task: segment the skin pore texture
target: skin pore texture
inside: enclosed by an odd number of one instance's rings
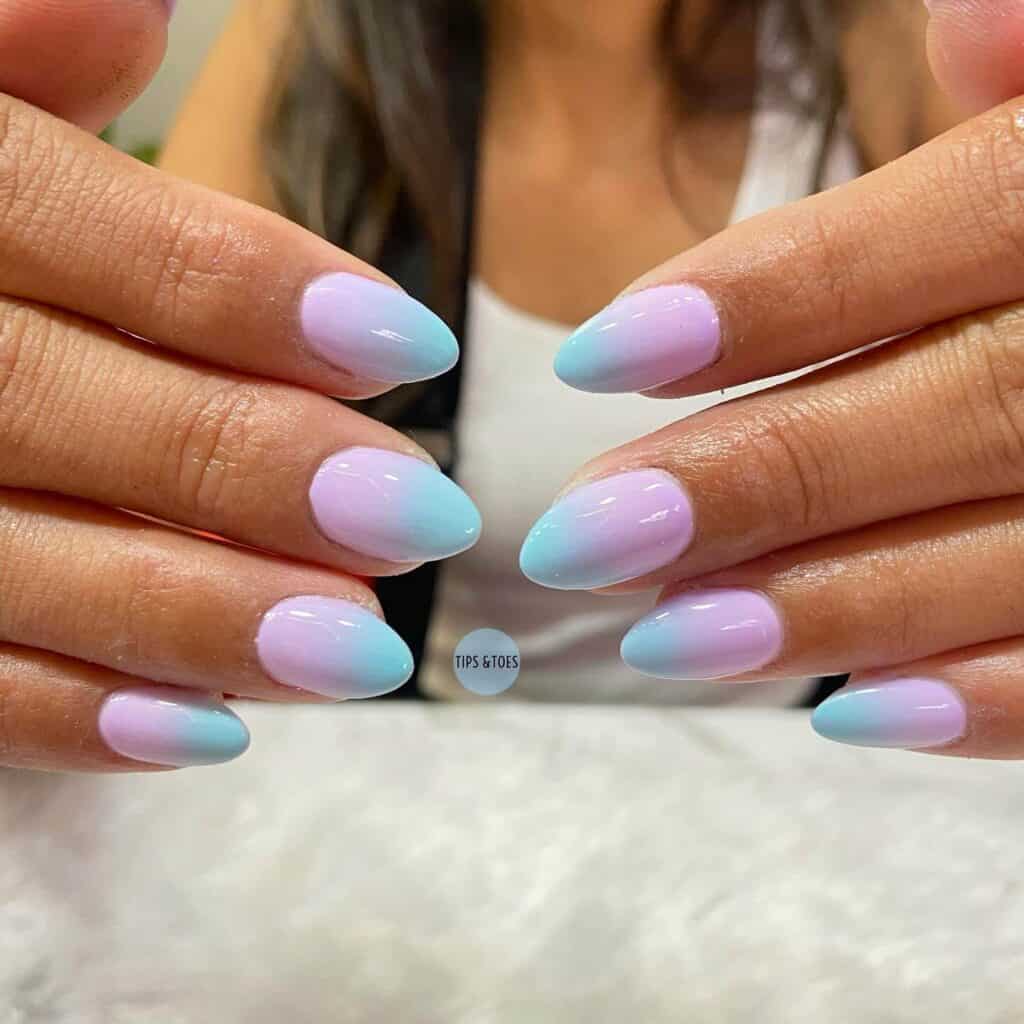
[[[859,5],[842,37],[852,132],[873,175],[721,232],[743,167],[749,116],[691,116],[680,120],[672,154],[693,201],[679,203],[666,185],[660,118],[665,88],[650,72],[649,39],[660,5],[596,1],[581,20],[552,0],[497,1],[483,145],[477,273],[503,299],[550,320],[585,323],[560,366],[570,385],[608,391],[654,388],[661,398],[704,392],[813,364],[887,336],[899,340],[770,391],[709,410],[600,456],[575,474],[522,558],[538,583],[569,587],[663,588],[658,607],[625,638],[622,655],[636,669],[667,678],[801,676],[855,668],[854,684],[817,714],[816,727],[834,739],[990,757],[1024,754],[1024,708],[1011,683],[1024,675],[1024,629],[1014,601],[1024,524],[1019,285],[1020,110],[1010,102],[901,157],[954,121],[927,76],[924,10],[917,5]],[[0,230],[1,387],[0,553],[8,599],[0,603],[0,696],[4,763],[117,771],[214,763],[243,752],[249,737],[219,693],[289,702],[360,698],[393,690],[411,671],[408,650],[382,618],[367,577],[393,575],[464,550],[481,530],[475,507],[412,440],[328,397],[364,398],[445,372],[457,351],[436,318],[371,267],[271,212],[258,138],[276,49],[293,12],[272,0],[241,4],[186,108],[164,160],[175,179],[120,155],[62,118],[92,130],[135,93],[163,51],[168,13],[163,2],[66,4],[62,31],[48,38],[76,87],[46,94],[22,53],[40,6],[16,1],[0,17],[0,60],[13,96],[0,97],[9,178]],[[75,40],[95,30],[98,11],[144,56],[130,89],[112,87],[113,59],[77,65]],[[944,32],[978,13],[948,0],[927,29],[929,49],[962,75]],[[753,33],[739,29],[726,59],[751,62]],[[95,101],[69,110],[68,95]]]

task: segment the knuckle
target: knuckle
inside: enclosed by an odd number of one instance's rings
[[[1005,247],[1013,258],[1024,256],[1024,140],[1014,112],[1003,107],[986,116],[981,135],[974,133],[962,138],[948,150],[949,169],[947,187],[951,209],[964,209],[967,218],[957,242],[990,256],[994,246]]]
[[[29,304],[5,301],[0,303],[0,438],[6,454],[4,470],[9,472],[19,451],[27,444],[50,405],[47,392],[54,378],[44,370],[49,347],[48,340],[54,327]]]
[[[264,401],[264,387],[257,383],[228,382],[208,388],[200,397],[190,397],[187,408],[178,419],[177,437],[171,447],[170,469],[172,476],[170,484],[176,504],[184,508],[192,520],[212,526],[228,521],[232,510],[242,498],[241,491],[248,476],[246,468],[260,432],[259,422]]]
[[[149,272],[135,273],[147,291],[146,301],[167,313],[172,332],[176,324],[188,323],[187,310],[216,299],[232,281],[233,254],[237,251],[232,224],[213,205],[193,198],[182,200],[174,190],[161,183],[154,188],[143,189],[135,201],[146,208],[136,219],[144,238],[136,239],[134,247],[142,254]]]
[[[931,386],[934,410],[956,445],[957,461],[980,497],[994,496],[1024,486],[1024,306],[1010,306],[966,317],[943,328],[936,343],[921,349],[922,360],[915,370],[915,384]]]
[[[53,201],[45,201],[58,177],[65,185],[60,194],[77,197],[82,183],[73,184],[61,163],[74,162],[77,158],[74,151],[58,144],[58,139],[48,120],[33,108],[10,97],[0,95],[0,215],[5,253],[8,257],[21,249],[27,250],[33,243],[33,226],[52,214]],[[60,218],[60,222],[66,222],[69,218]]]
[[[746,481],[758,489],[750,491],[773,503],[772,515],[804,534],[813,535],[831,522],[834,499],[841,491],[834,482],[819,438],[815,437],[814,417],[795,406],[764,410],[762,414],[748,417],[740,426],[743,436],[743,462],[757,479]]]

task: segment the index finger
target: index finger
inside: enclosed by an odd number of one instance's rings
[[[81,130],[15,99],[0,95],[0,294],[57,307],[97,320],[207,363],[300,385],[339,397],[363,397],[382,393],[394,385],[431,378],[449,370],[459,358],[453,332],[437,316],[367,264],[268,210],[167,175],[116,151]]]
[[[658,391],[659,396],[703,393],[811,366],[870,343],[1024,296],[1021,254],[1024,244],[1024,100],[1015,100],[960,126],[901,159],[848,184],[737,224],[639,279],[622,297],[578,330],[557,354],[555,370],[565,382],[586,392]]]

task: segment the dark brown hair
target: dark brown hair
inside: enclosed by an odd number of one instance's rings
[[[281,64],[280,86],[268,120],[268,161],[283,209],[293,218],[368,261],[376,262],[402,202],[411,210],[430,250],[433,273],[432,293],[427,297],[440,312],[450,315],[456,307],[465,220],[464,164],[453,119],[453,90],[465,66],[482,55],[466,50],[485,46],[487,4],[481,0],[300,0],[294,36]],[[784,101],[802,104],[831,124],[841,99],[835,4],[814,0],[721,0],[698,32],[682,31],[687,12],[685,0],[665,0],[653,56],[673,87],[676,117],[716,110],[737,110],[751,105],[757,69],[731,70],[716,59],[734,26],[749,26],[763,4],[776,3],[792,66],[773,70],[775,90]]]

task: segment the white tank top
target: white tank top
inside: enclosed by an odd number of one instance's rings
[[[452,666],[454,649],[463,636],[479,628],[501,629],[518,641],[522,662],[521,677],[506,697],[547,701],[788,705],[798,703],[811,688],[810,680],[787,680],[747,685],[653,680],[634,673],[619,660],[619,643],[632,624],[652,607],[656,593],[616,597],[548,590],[529,582],[518,570],[518,553],[524,537],[574,470],[597,454],[725,400],[787,380],[792,374],[703,396],[664,402],[632,394],[593,396],[567,388],[553,375],[552,358],[573,327],[544,320],[506,304],[478,279],[471,283],[457,437],[457,481],[473,496],[483,515],[484,530],[478,546],[444,564],[420,681],[425,692],[443,699],[475,699],[457,683]],[[745,165],[730,221],[734,222],[807,195],[822,140],[822,127],[786,109],[759,104],[754,113]],[[825,162],[825,187],[851,180],[861,171],[848,131],[836,131]],[[762,27],[761,54],[784,54],[770,23]]]

